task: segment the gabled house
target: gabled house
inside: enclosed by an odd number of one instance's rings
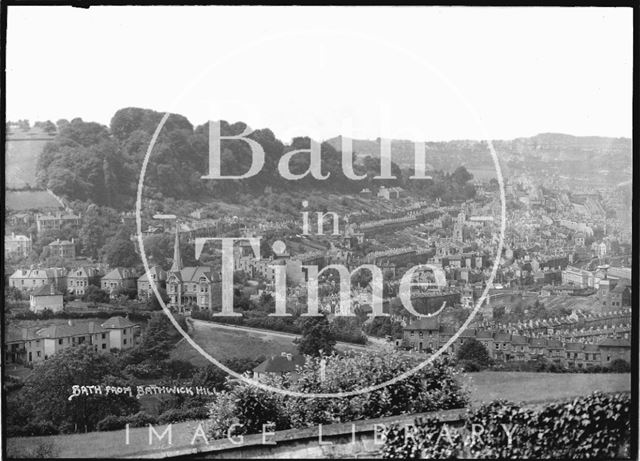
[[[67,291],[72,294],[79,295],[84,295],[89,285],[93,285],[99,287],[102,274],[99,269],[92,267],[78,267],[68,272],[67,279]]]
[[[137,276],[133,268],[124,268],[118,267],[108,273],[101,278],[101,288],[105,291],[110,294],[111,297],[114,297],[117,290],[122,289],[136,289]]]
[[[155,281],[157,288],[165,288],[167,273],[159,266],[150,267],[150,272],[145,272],[142,276],[137,279],[137,284],[138,298],[142,300],[149,299],[150,296],[155,296],[151,285],[151,281]]]
[[[298,377],[297,367],[302,367],[305,363],[305,359],[304,355],[286,353],[284,352],[279,356],[272,356],[253,369],[253,377],[258,380],[267,376],[272,375],[282,376],[289,373],[290,379],[294,380]]]

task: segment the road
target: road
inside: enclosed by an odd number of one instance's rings
[[[264,336],[279,337],[294,340],[300,336],[292,333],[241,326],[217,323],[209,321],[205,321],[196,319],[189,319],[195,329],[202,329],[206,328],[213,329],[221,329],[248,332],[247,333],[258,336]],[[350,343],[338,341],[336,344],[337,347],[348,348],[358,350],[381,350],[378,341],[372,342],[366,346]]]

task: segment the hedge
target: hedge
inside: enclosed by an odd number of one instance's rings
[[[630,410],[631,400],[629,394],[604,394],[596,392],[589,396],[577,398],[569,402],[551,404],[539,409],[528,408],[504,401],[496,401],[468,412],[462,428],[452,428],[436,418],[417,420],[413,429],[395,425],[385,430],[385,441],[382,452],[383,458],[439,458],[443,457],[486,458],[609,458],[628,457],[630,434]]]

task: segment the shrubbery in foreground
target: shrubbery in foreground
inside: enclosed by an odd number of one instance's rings
[[[539,409],[524,408],[509,402],[497,401],[468,412],[463,428],[450,427],[438,419],[416,420],[414,428],[391,426],[385,433],[385,442],[382,453],[384,458],[535,458],[605,458],[628,457],[628,446],[630,438],[630,394],[607,395],[597,392],[589,396],[577,398],[570,402],[552,404]]]
[[[426,366],[406,379],[378,390],[344,398],[297,398],[263,390],[244,383],[238,383],[229,390],[217,393],[215,400],[209,404],[211,434],[212,438],[226,438],[230,428],[236,431],[229,435],[236,435],[261,432],[263,424],[272,423],[275,430],[297,428],[390,416],[464,407],[469,401],[456,377],[458,372],[445,360],[441,358]],[[277,387],[305,393],[329,393],[346,392],[385,382],[409,370],[416,364],[411,359],[395,356],[356,352],[327,357],[323,380],[320,371],[320,358],[308,358],[295,380],[289,376],[273,378],[266,382]]]

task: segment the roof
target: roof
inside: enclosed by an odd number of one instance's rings
[[[78,267],[71,270],[68,274],[68,278],[80,277],[84,278],[85,277],[92,277],[100,275],[99,269],[94,267]]]
[[[565,346],[566,351],[567,350],[576,351],[582,351],[584,348],[584,344],[582,343],[571,342],[567,342]]]
[[[598,343],[598,346],[611,347],[631,347],[630,341],[627,339],[606,338],[604,339]]]
[[[110,318],[101,325],[101,327],[109,329],[118,329],[136,326],[137,324],[132,322],[128,319],[120,316],[115,316]]]
[[[123,268],[119,267],[114,269],[101,278],[103,279],[112,280],[112,279],[119,280],[127,279],[132,278],[136,278],[133,270],[129,268]]]
[[[165,274],[166,274],[164,270],[158,266],[153,266],[155,267],[151,267],[149,273],[154,274],[156,274],[157,278],[162,280],[163,278],[164,280]],[[148,281],[148,274],[146,271],[143,275],[138,278],[138,282],[144,282]]]
[[[476,336],[479,340],[481,338],[484,339],[493,339],[493,332],[488,330],[481,330],[477,332]]]
[[[545,338],[531,338],[530,345],[533,347],[545,347],[547,342]]]
[[[266,360],[256,367],[252,370],[257,373],[288,373],[296,371],[296,366],[303,366],[305,362],[305,357],[301,355],[296,354],[291,356],[290,360],[287,356],[274,356]]]
[[[106,333],[107,331],[95,322],[89,322],[87,323],[54,325],[36,331],[36,336],[42,338],[46,338],[50,339],[57,338],[76,336],[99,333]]]
[[[511,340],[512,344],[523,345],[528,344],[528,341],[526,337],[521,335],[512,335],[512,339]]]
[[[495,341],[504,342],[510,342],[511,340],[511,335],[508,333],[495,333],[494,338]]]
[[[212,267],[208,266],[191,266],[183,268],[180,272],[170,272],[170,276],[177,276],[181,281],[186,282],[198,282],[201,277],[204,276],[211,281],[220,281],[220,277],[218,272],[214,271]]]
[[[556,339],[548,339],[547,343],[547,347],[550,349],[563,349],[563,345],[561,341]]]
[[[31,327],[29,328],[23,328],[15,329],[7,328],[5,331],[5,337],[4,339],[5,343],[18,342],[36,339],[36,331],[40,328],[36,327]]]
[[[426,330],[435,331],[439,330],[440,323],[438,317],[428,317],[417,320],[413,322],[409,325],[404,328],[404,330]]]
[[[56,288],[53,284],[46,284],[48,285],[44,285],[37,289],[32,293],[32,296],[51,296],[55,295],[62,296],[62,293],[58,290]]]
[[[47,246],[57,246],[66,245],[66,246],[70,245],[74,245],[74,243],[70,241],[66,240],[57,240],[52,242]]]

